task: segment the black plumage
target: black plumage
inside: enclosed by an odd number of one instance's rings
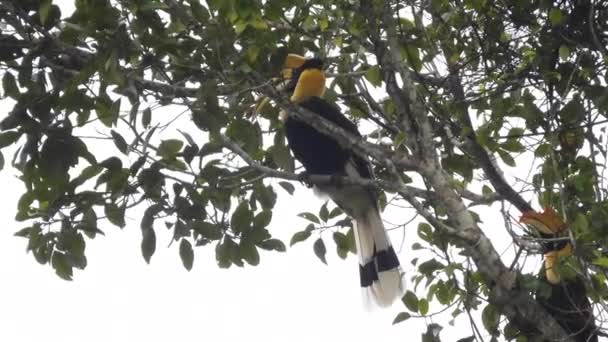
[[[390,304],[403,293],[403,288],[399,261],[384,227],[377,202],[377,193],[364,186],[333,182],[329,184],[315,185],[316,190],[320,193],[328,195],[336,204],[355,220],[355,237],[359,258],[360,282],[362,287],[378,305],[385,306]],[[285,131],[289,146],[295,157],[304,167],[309,174],[345,176],[372,179],[373,173],[369,160],[340,145],[336,139],[317,130],[310,125],[288,114],[284,119]],[[325,87],[325,77],[322,71],[322,61],[313,57],[291,71],[292,78],[284,90],[292,94],[291,100],[303,108],[327,120],[354,135],[361,136],[356,125],[345,117],[336,106],[321,98]]]
[[[578,342],[598,342],[598,333],[592,307],[588,298],[584,280],[581,276],[577,275],[572,277],[563,279],[555,284],[547,280],[546,273],[546,269],[543,267],[540,278],[550,287],[550,291],[541,291],[537,292],[536,297],[537,302],[556,320],[568,335],[573,336],[574,340]]]
[[[342,173],[348,160],[352,158],[355,162],[357,171],[363,178],[372,178],[371,168],[368,161],[348,150],[340,146],[336,140],[318,131],[311,126],[296,119],[290,117],[285,123],[286,134],[289,145],[298,161],[300,161],[307,171],[313,174],[333,175]],[[300,106],[326,119],[349,132],[358,136],[361,136],[356,125],[342,115],[337,107],[318,97],[311,97],[303,102],[299,103]]]

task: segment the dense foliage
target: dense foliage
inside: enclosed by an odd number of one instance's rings
[[[9,165],[18,170],[26,190],[17,201],[16,219],[26,226],[15,234],[28,239],[28,249],[39,263],[50,264],[61,278],[72,279],[74,268],[86,268],[85,244],[103,233],[104,225],[125,226],[125,215],[141,207],[142,255],[149,263],[156,249],[155,221],[161,221],[172,230],[184,267],[193,268],[193,247],[214,248],[219,267],[258,265],[261,250],[285,251],[285,245],[267,230],[277,198],[293,194],[298,172],[285,140],[277,113],[290,104],[270,86],[272,77],[278,77],[287,52],[323,56],[331,78],[326,96],[369,133],[364,142],[321,122],[314,127],[337,134],[341,141],[373,160],[379,180],[365,184],[385,191],[383,205],[402,221],[394,224],[402,230],[414,211],[425,220],[418,225],[418,240],[408,242],[417,253],[401,255],[402,263],[411,261],[418,269],[403,300],[405,307],[395,322],[431,314],[429,307],[448,310],[454,317],[482,309],[480,328],[472,317],[471,335],[520,340],[565,336],[555,326],[533,299],[540,286],[536,270],[523,269],[525,255],[541,254],[544,245],[535,234],[516,222],[522,212],[552,206],[567,222],[576,253],[561,265],[560,273],[582,277],[600,326],[607,298],[608,196],[605,174],[608,107],[608,2],[587,0],[459,1],[362,1],[212,0],[76,0],[74,13],[66,13],[52,0],[12,0],[0,2],[0,61],[3,105],[12,108],[0,123],[0,168]],[[291,245],[313,238],[313,251],[324,261],[330,242],[342,258],[355,249],[350,219],[332,205],[324,204],[317,214],[301,213],[311,224],[293,236]],[[482,229],[506,229],[513,238],[514,256],[502,260]],[[262,94],[276,100],[255,119],[252,112]],[[474,205],[490,207],[493,217],[480,217],[468,208]],[[333,242],[319,237],[319,231],[332,231]],[[423,340],[436,340],[432,324]]]

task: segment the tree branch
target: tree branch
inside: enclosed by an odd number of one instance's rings
[[[399,68],[398,60],[399,46],[395,31],[396,25],[394,15],[397,11],[392,11],[390,2],[377,6],[373,1],[362,1],[361,4],[369,13],[370,30],[377,58],[383,68],[383,75],[387,91],[398,108],[406,134],[415,133],[409,140],[409,144],[417,150],[422,161],[418,171],[433,188],[445,207],[452,227],[447,227],[428,213],[411,197],[407,200],[437,229],[441,229],[460,239],[465,245],[465,249],[477,266],[486,284],[492,291],[489,301],[502,308],[502,312],[524,332],[523,322],[530,322],[549,340],[572,341],[557,322],[526,292],[516,288],[516,274],[506,267],[491,242],[483,233],[451,184],[450,177],[442,168],[432,144],[432,136],[422,101],[416,95],[413,79],[403,68]],[[374,26],[379,25],[386,32],[387,45],[381,40],[380,29]],[[402,77],[403,89],[398,86],[395,76],[397,73]]]
[[[432,192],[414,187],[410,186],[401,186],[395,182],[391,182],[378,179],[373,179],[357,177],[348,177],[332,175],[320,175],[316,174],[308,175],[300,175],[293,173],[277,170],[263,165],[256,161],[234,141],[222,134],[218,135],[222,145],[240,157],[250,166],[268,176],[283,179],[308,183],[318,185],[336,184],[349,185],[358,185],[375,189],[401,193],[409,193],[409,196],[414,196],[428,199],[434,196]]]
[[[333,137],[343,147],[349,149],[365,158],[370,156],[382,164],[386,166],[385,162],[389,160],[404,171],[415,171],[418,166],[417,162],[404,155],[398,156],[384,146],[367,143],[363,138],[350,133],[326,119],[289,101],[273,87],[264,81],[262,77],[254,72],[247,75],[253,84],[260,84],[258,90],[263,94],[276,102],[280,108],[287,111],[294,117],[305,122],[310,125],[318,131]]]

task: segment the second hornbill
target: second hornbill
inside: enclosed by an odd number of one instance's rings
[[[533,211],[526,212],[521,216],[520,221],[534,227],[542,237],[548,240],[542,243],[544,251],[544,263],[539,277],[550,287],[550,293],[543,293],[547,291],[537,291],[536,300],[548,313],[552,315],[568,335],[572,336],[576,342],[598,342],[598,333],[592,308],[588,298],[583,277],[579,275],[561,275],[558,271],[560,259],[571,256],[573,249],[572,243],[568,239],[554,241],[551,238],[567,235],[568,226],[557,214],[552,208],[547,208],[541,213]]]
[[[315,185],[315,191],[328,196],[355,221],[355,239],[359,259],[360,283],[366,295],[372,298],[378,306],[388,306],[403,294],[402,274],[398,258],[392,246],[380,215],[377,193],[366,187],[360,185],[332,184]],[[318,131],[310,125],[282,111],[281,114],[289,146],[295,157],[304,167],[308,174],[321,175],[350,176],[369,179],[374,177],[369,160],[340,145],[336,139]],[[356,125],[344,116],[337,107],[322,98],[325,91],[325,75],[323,71],[323,61],[318,58],[307,59],[290,53],[285,62],[284,76],[288,82],[283,90],[291,94],[291,101],[338,126],[355,136],[361,136]]]

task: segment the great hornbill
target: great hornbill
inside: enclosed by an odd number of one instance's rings
[[[548,313],[552,315],[564,330],[578,342],[598,342],[598,330],[596,326],[592,308],[588,298],[583,277],[579,275],[562,276],[558,271],[560,259],[572,256],[573,246],[569,240],[543,242],[544,256],[544,263],[540,273],[540,279],[550,287],[550,293],[543,293],[546,291],[537,291],[536,300]],[[541,213],[531,211],[523,214],[520,221],[534,227],[543,238],[555,238],[567,232],[568,227],[552,208],[547,208]]]
[[[315,192],[329,196],[342,210],[355,220],[355,239],[359,258],[360,284],[367,297],[371,297],[378,306],[387,306],[403,294],[402,274],[398,258],[392,246],[380,216],[377,193],[361,185],[347,185],[331,182],[330,184],[314,185]],[[374,178],[370,162],[365,158],[342,146],[332,137],[318,131],[308,124],[282,111],[281,116],[289,146],[295,157],[304,167],[307,174],[323,175],[348,176],[366,178]],[[291,101],[353,134],[357,136],[361,136],[356,125],[345,117],[336,106],[321,98],[325,91],[325,75],[323,71],[323,61],[318,58],[306,58],[291,54],[286,58],[284,76],[289,83],[282,89],[291,95]]]

